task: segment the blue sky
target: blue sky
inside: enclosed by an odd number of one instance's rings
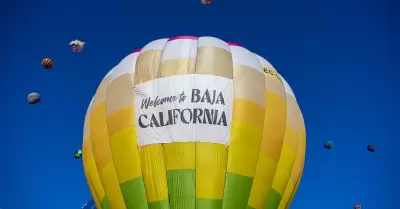
[[[0,186],[0,208],[7,209],[66,209],[79,208],[91,197],[84,176],[81,162],[72,159],[73,151],[81,146],[84,115],[94,91],[104,75],[126,55],[154,39],[184,35],[202,36],[207,35],[238,43],[269,60],[291,85],[297,97],[304,114],[307,130],[307,152],[305,169],[301,185],[291,208],[296,209],[327,209],[350,208],[357,202],[365,209],[394,209],[400,188],[398,165],[400,141],[395,131],[399,124],[398,102],[400,54],[400,30],[398,23],[400,6],[393,0],[344,0],[328,1],[306,0],[301,1],[233,0],[215,0],[214,4],[205,6],[200,4],[200,0],[106,1],[96,1],[4,0],[0,9],[2,73],[1,91],[3,100],[0,105],[2,111],[0,146],[1,171]],[[71,52],[68,43],[75,38],[87,42],[84,52],[77,54]],[[27,104],[27,94],[34,90],[42,95],[42,101],[33,107]],[[49,72],[44,72],[39,64],[43,57],[51,57],[55,62],[55,68]],[[335,142],[335,148],[329,152],[322,145],[327,139]],[[376,144],[377,153],[366,152],[367,144]]]

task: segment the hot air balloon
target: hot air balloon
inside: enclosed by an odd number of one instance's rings
[[[80,159],[82,155],[82,151],[80,150],[76,150],[74,153],[74,158],[76,159]]]
[[[31,92],[33,93],[28,94],[28,103],[31,104],[35,104],[39,102],[41,98],[40,99],[40,94],[35,92]]]
[[[324,147],[329,150],[333,149],[333,142],[332,141],[328,141],[324,143]]]
[[[73,52],[81,52],[83,49],[85,44],[86,43],[79,40],[74,40],[69,43],[69,44]]]
[[[210,4],[214,1],[212,0],[201,0],[201,3],[204,4]]]
[[[359,204],[355,204],[354,207],[354,209],[361,209],[361,206]]]
[[[288,208],[298,187],[301,178],[304,162],[306,137],[303,117],[292,90],[286,82],[265,59],[236,44],[228,43],[213,37],[202,37],[182,36],[168,39],[161,39],[150,42],[141,49],[127,56],[103,78],[87,110],[84,125],[82,158],[87,181],[97,207],[118,209],[135,208],[179,208],[190,209],[231,208],[239,209],[254,208]],[[269,69],[266,73],[263,68]]]
[[[54,67],[54,62],[49,58],[44,58],[41,62],[42,67],[45,69],[50,69]]]
[[[373,145],[368,145],[367,148],[368,151],[371,152],[375,152],[376,150],[375,146]]]

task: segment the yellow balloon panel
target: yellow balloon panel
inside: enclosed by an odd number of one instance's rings
[[[270,190],[272,185],[280,155],[286,123],[286,97],[284,87],[279,79],[275,75],[277,74],[274,68],[263,58],[257,55],[256,55],[262,66],[264,74],[266,94],[265,98],[266,100],[266,106],[264,114],[263,129],[263,133],[260,151],[253,183],[248,203],[249,206],[253,208],[264,208],[269,190]],[[267,130],[275,130],[273,131],[265,131]]]
[[[116,208],[125,209],[126,207],[120,188],[117,177],[112,156],[108,134],[107,128],[106,117],[106,94],[110,75],[112,71],[112,69],[105,77],[100,84],[93,99],[93,103],[91,107],[90,122],[90,137],[92,145],[93,154],[101,181],[106,195],[101,204],[103,208]]]
[[[161,39],[150,42],[141,49],[125,57],[102,81],[98,88],[85,123],[89,124],[89,143],[84,142],[84,146],[90,146],[93,154],[92,161],[84,160],[86,174],[91,170],[95,170],[104,194],[98,193],[94,186],[89,187],[103,209],[111,208],[116,209],[213,209],[278,208],[281,202],[286,205],[295,188],[292,177],[303,168],[296,165],[304,152],[299,144],[301,136],[301,116],[294,95],[273,67],[263,58],[236,44],[228,43],[216,38],[183,36],[169,39]],[[93,180],[87,175],[88,184]]]
[[[85,174],[89,187],[96,205],[100,209],[102,208],[101,203],[105,197],[105,193],[99,176],[94,158],[92,148],[90,137],[90,119],[89,115],[91,114],[91,107],[93,100],[92,100],[89,106],[87,113],[85,117],[84,126],[83,142],[82,151],[83,151],[82,158]]]

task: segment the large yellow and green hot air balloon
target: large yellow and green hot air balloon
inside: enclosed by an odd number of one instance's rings
[[[228,43],[213,37],[200,37],[182,36],[169,39],[161,39],[150,42],[141,49],[127,56],[107,74],[100,84],[89,106],[85,119],[83,149],[83,160],[86,179],[98,209],[284,209],[288,208],[298,187],[303,170],[305,151],[305,128],[302,115],[292,91],[287,83],[265,59],[236,44]]]

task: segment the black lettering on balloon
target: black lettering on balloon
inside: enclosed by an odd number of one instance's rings
[[[158,122],[157,117],[153,114],[151,117],[150,127],[160,127],[159,123]]]
[[[197,108],[193,110],[193,116],[194,114],[193,122],[194,124],[199,123],[201,124],[202,122],[201,117],[203,114],[203,110],[199,108]]]
[[[152,99],[149,97],[143,100],[142,101],[141,105],[141,109],[146,108],[144,109],[148,109],[148,107],[156,107],[161,105],[165,103],[170,103],[174,102],[179,98],[176,96],[171,96],[165,97],[160,99],[158,95],[154,100],[150,100]]]
[[[225,105],[224,97],[223,96],[222,92],[220,92],[216,100],[216,104],[220,104]]]
[[[200,97],[199,93],[200,95],[200,90],[198,89],[192,89],[192,93],[191,102],[194,103],[198,103],[196,102],[200,101]]]
[[[170,126],[177,124],[207,124],[227,127],[226,111],[216,108],[187,108],[183,109],[177,108],[162,111],[148,114],[141,114],[138,119],[137,123],[140,128],[144,128],[153,127],[151,128]],[[208,107],[211,105],[225,105],[225,98],[222,91],[205,89],[203,92],[199,89],[192,89],[190,97],[190,103],[205,103],[210,105],[205,106],[203,107]],[[141,109],[147,109],[150,107],[154,108],[167,103],[178,103],[185,102],[186,95],[182,92],[176,96],[171,96],[161,97],[157,96],[153,99],[149,97],[142,100],[141,105]]]
[[[183,111],[182,109],[181,116],[181,121],[186,124],[188,124],[192,121],[193,115],[191,110],[189,109],[184,109]],[[189,116],[189,118],[185,117],[185,112],[188,112]]]
[[[173,109],[166,112],[159,112],[155,114],[151,114],[150,119],[150,123],[148,124],[144,123],[144,121],[148,121],[149,116],[144,114],[140,116],[138,121],[139,127],[144,128],[152,127],[152,128],[156,127],[160,127],[169,126],[180,123],[187,124],[206,124],[222,126],[227,126],[227,122],[226,115],[225,111],[220,111],[213,109],[204,109],[196,108],[192,109],[186,108],[188,109]]]
[[[217,125],[221,125],[222,123],[223,126],[227,126],[226,116],[224,111],[223,111],[221,116],[217,124]]]
[[[145,121],[146,119],[147,121],[147,115],[140,115],[139,118],[138,123],[141,128],[146,128],[150,125],[145,125],[143,122],[143,117]]]

